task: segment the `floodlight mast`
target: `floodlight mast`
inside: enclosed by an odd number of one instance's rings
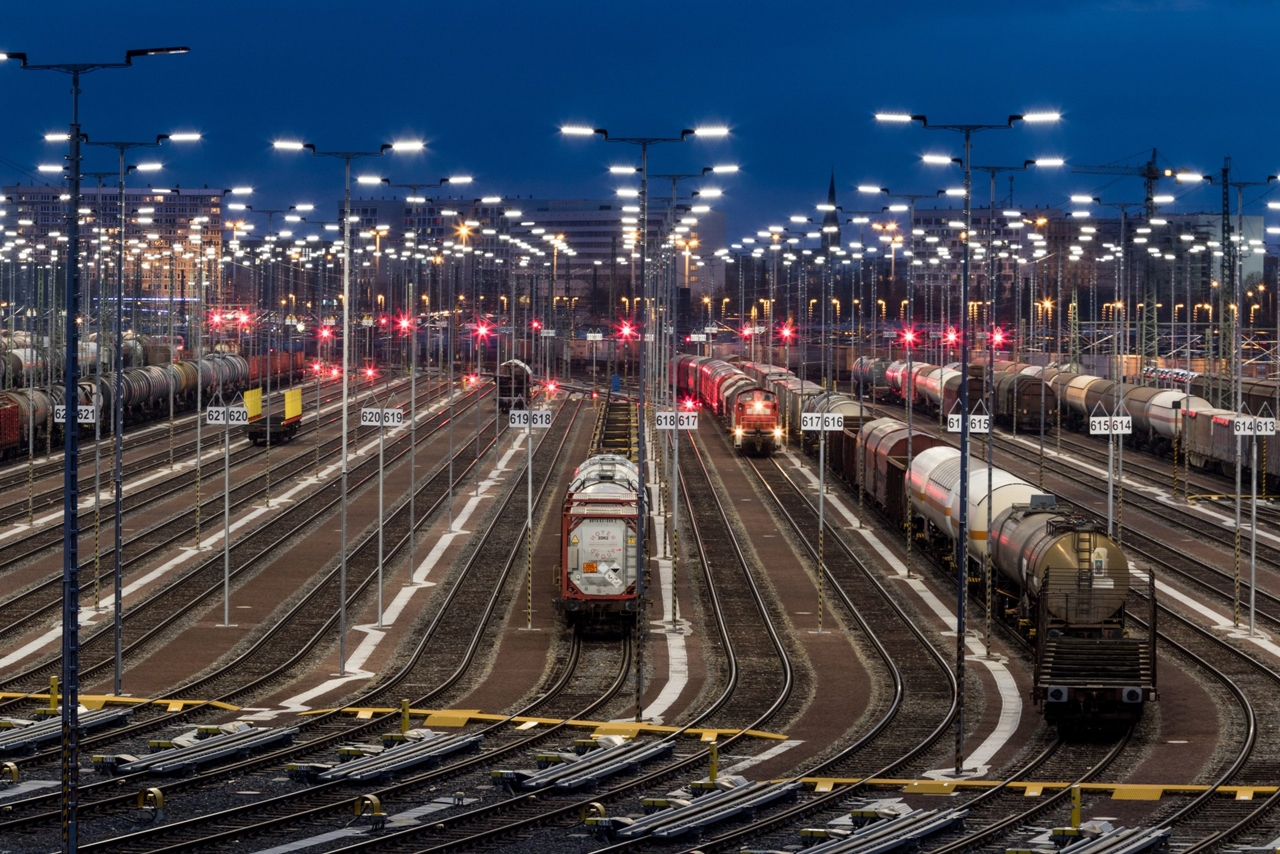
[[[645,406],[646,396],[646,337],[654,332],[653,325],[646,320],[645,328],[638,340],[638,382],[637,419],[640,426],[637,445],[637,456],[640,481],[637,510],[637,578],[636,582],[637,604],[635,635],[635,721],[642,720],[643,654],[645,591],[644,579],[646,566],[645,529],[646,497],[644,481],[646,468]],[[580,125],[566,125],[561,127],[562,134],[570,136],[600,136],[606,141],[640,146],[641,160],[639,171],[641,176],[640,249],[641,305],[647,307],[653,304],[647,297],[648,285],[646,272],[648,248],[648,150],[651,145],[683,142],[690,136],[720,138],[728,135],[728,128],[718,126],[693,129],[682,129],[677,137],[611,137],[607,129]]]
[[[343,271],[342,428],[341,479],[340,493],[341,517],[339,616],[339,676],[346,676],[346,604],[348,468],[349,449],[348,445],[350,378],[350,214],[351,164],[354,159],[383,156],[389,150],[400,152],[421,151],[424,146],[423,142],[411,141],[382,144],[377,151],[321,151],[312,143],[278,140],[272,144],[275,149],[285,151],[307,151],[316,156],[338,158],[344,161],[343,246]]]
[[[931,124],[924,114],[882,112],[875,115],[876,121],[892,123],[919,123],[926,129],[946,130],[964,134],[964,151],[962,162],[964,173],[964,230],[962,235],[963,253],[961,288],[961,377],[959,401],[961,411],[959,509],[957,540],[957,618],[955,675],[956,683],[955,749],[955,776],[963,775],[963,754],[965,694],[964,686],[965,670],[966,616],[970,448],[968,385],[970,330],[968,307],[971,263],[970,240],[972,229],[971,193],[972,179],[972,135],[980,131],[1010,129],[1019,121],[1036,123],[1055,122],[1061,117],[1055,112],[1031,112],[1020,114],[1010,114],[1004,124]]]
[[[61,811],[63,851],[72,854],[78,849],[79,706],[79,593],[78,558],[78,429],[65,429],[64,434],[64,490],[62,678]],[[64,295],[67,317],[65,367],[65,403],[73,408],[78,396],[79,365],[78,316],[80,281],[79,259],[80,149],[82,138],[79,120],[79,76],[101,69],[130,67],[136,57],[188,53],[186,46],[127,50],[123,62],[31,64],[25,52],[0,52],[0,61],[18,60],[24,70],[48,70],[71,75],[72,115],[68,133],[69,199],[67,223],[67,266]]]

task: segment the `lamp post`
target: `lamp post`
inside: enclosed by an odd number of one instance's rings
[[[644,482],[646,476],[645,407],[645,340],[652,332],[655,325],[646,323],[638,344],[639,379],[638,384],[637,416],[640,426],[638,437],[638,467],[642,484],[638,494],[637,521],[637,588],[635,694],[635,717],[638,722],[642,715],[643,657],[646,558],[645,527],[646,500]],[[684,142],[689,136],[712,138],[724,138],[729,132],[727,127],[709,127],[681,130],[678,137],[611,137],[607,129],[583,126],[567,125],[560,128],[562,133],[569,136],[601,136],[605,141],[634,145],[640,147],[641,207],[639,227],[641,295],[642,305],[649,305],[646,269],[649,245],[648,212],[648,149],[655,144]]]
[[[78,502],[78,430],[68,428],[64,433],[64,523],[62,677],[63,698],[61,714],[62,733],[61,770],[62,849],[70,854],[78,847],[78,805],[79,749],[78,726],[79,666],[78,626],[79,617],[78,528],[76,521]],[[0,53],[0,61],[11,59],[20,60],[23,69],[54,71],[71,75],[72,117],[67,136],[70,171],[67,227],[68,247],[65,303],[68,314],[64,379],[67,405],[76,400],[79,375],[77,322],[80,280],[79,259],[80,147],[82,139],[78,109],[80,76],[100,69],[130,67],[135,57],[187,53],[186,47],[127,50],[123,63],[73,63],[32,65],[25,53]]]
[[[123,425],[123,287],[126,237],[128,221],[126,201],[126,176],[133,171],[158,171],[162,166],[158,163],[126,164],[126,152],[133,149],[158,147],[166,140],[185,142],[199,141],[201,135],[193,133],[158,134],[154,141],[136,142],[91,141],[85,134],[81,138],[85,145],[110,148],[116,151],[118,162],[118,236],[115,303],[115,388],[113,393],[114,493],[114,640],[114,693],[119,696],[122,691],[122,614],[123,490],[122,437]]]
[[[971,186],[972,178],[971,155],[973,134],[981,131],[1013,128],[1015,122],[1055,122],[1060,116],[1056,113],[1040,112],[1010,115],[1005,124],[930,124],[925,115],[878,113],[876,119],[882,122],[909,123],[918,122],[925,128],[951,131],[963,134],[964,153],[962,165],[964,170],[964,211],[963,258],[961,288],[961,374],[960,393],[961,425],[959,514],[957,544],[957,638],[956,643],[957,713],[955,725],[955,772],[958,777],[963,773],[964,704],[965,614],[967,584],[969,476],[969,408],[968,404],[969,322],[968,302],[970,282]]]
[[[410,339],[410,474],[409,505],[410,515],[408,564],[412,570],[414,563],[414,534],[416,523],[415,499],[416,495],[416,385],[417,324],[414,317],[417,310],[416,299],[416,282],[420,269],[421,250],[419,228],[419,206],[427,201],[420,193],[425,189],[442,187],[447,184],[462,185],[471,183],[473,178],[469,176],[449,176],[434,182],[395,184],[385,177],[381,181],[389,187],[407,189],[413,194],[405,199],[413,205],[413,232],[415,248],[415,274],[407,285],[406,306],[406,315],[400,324]],[[430,346],[430,319],[428,315],[428,353]],[[449,492],[452,496],[452,478],[450,478]],[[450,434],[452,440],[452,418],[450,418]],[[450,396],[452,400],[453,388],[450,384]]]
[[[294,141],[275,141],[274,148],[284,151],[308,151],[314,156],[338,158],[344,162],[343,243],[343,314],[342,389],[341,494],[340,580],[339,613],[339,676],[345,676],[346,602],[348,463],[349,454],[348,441],[350,381],[350,250],[351,220],[350,205],[351,183],[351,164],[354,159],[382,156],[389,150],[400,152],[416,152],[424,149],[424,143],[417,141],[404,141],[381,145],[377,151],[319,151],[314,144]]]

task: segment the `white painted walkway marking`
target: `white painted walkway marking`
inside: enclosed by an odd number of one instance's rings
[[[1001,702],[1001,711],[996,727],[988,736],[965,760],[966,776],[983,776],[988,773],[990,760],[1015,734],[1022,715],[1022,698],[1004,658],[986,658],[985,647],[975,635],[967,634],[966,646],[970,653],[967,659],[982,664],[990,671]],[[956,621],[955,612],[946,605],[918,578],[909,575],[907,567],[897,558],[871,530],[860,526],[855,516],[838,496],[829,494],[825,499],[842,517],[851,522],[861,536],[875,549],[894,572],[924,603],[937,617],[944,627],[944,634],[948,631],[954,636]],[[788,451],[786,457],[816,486],[819,482],[805,461]],[[923,776],[948,778],[954,775],[954,769],[929,771]]]
[[[1234,531],[1236,526],[1234,516],[1217,512],[1204,505],[1175,502],[1168,490],[1145,483],[1137,482],[1126,476],[1120,480],[1126,488],[1145,495],[1163,504],[1193,513],[1221,527]],[[1046,447],[1045,453],[1067,462],[1074,466],[1088,471],[1103,479],[1107,477],[1106,470],[1091,465],[1078,457]],[[1275,544],[1280,544],[1280,536],[1272,533],[1263,525],[1259,525],[1257,533],[1259,538],[1266,539]],[[1038,444],[1018,436],[1011,436],[1006,438],[1038,451]],[[1248,515],[1246,511],[1242,516],[1241,525],[1243,531],[1248,531]]]
[[[657,628],[653,633],[665,636],[667,651],[667,679],[662,689],[652,703],[642,711],[642,719],[661,724],[661,718],[676,701],[687,686],[689,675],[688,657],[685,636],[691,631],[689,622],[681,620],[679,625],[673,626],[673,615],[672,597],[674,593],[672,563],[668,560],[658,560],[663,620],[652,622]]]
[[[1211,628],[1226,632],[1228,637],[1252,643],[1275,658],[1280,660],[1280,645],[1276,644],[1267,633],[1259,631],[1253,636],[1249,635],[1247,624],[1247,598],[1242,597],[1242,625],[1236,628],[1232,615],[1220,612],[1157,579],[1156,586],[1159,596],[1173,599],[1204,617],[1211,624]],[[1131,563],[1130,569],[1133,578],[1143,585],[1149,583],[1149,575],[1144,571],[1134,568]]]
[[[803,740],[788,739],[778,743],[756,755],[739,761],[728,767],[721,769],[720,774],[740,774],[745,770],[777,756],[803,743]]]
[[[487,479],[481,481],[477,496],[474,490],[453,520],[453,527],[439,537],[425,558],[414,570],[411,585],[401,588],[383,614],[383,629],[392,626],[419,591],[435,585],[426,578],[456,537],[470,533],[461,527],[474,513],[481,501],[494,497],[489,491],[503,480],[497,472],[508,470],[507,466],[514,455],[521,452],[526,433],[514,431],[515,437]],[[310,709],[309,703],[352,681],[372,678],[375,673],[361,669],[387,633],[371,625],[361,625],[353,627],[367,634],[347,661],[348,672],[346,676],[331,678],[312,688],[282,701],[278,707],[242,716],[239,720],[254,721],[270,720],[284,713],[299,713]]]
[[[198,548],[184,547],[178,555],[147,573],[133,580],[122,588],[122,594],[126,598],[222,542],[223,531],[220,526],[215,532],[201,541]],[[234,533],[270,512],[274,512],[318,481],[313,477],[299,482],[275,499],[271,508],[259,505],[230,524],[230,531]],[[52,629],[16,650],[0,658],[0,669],[7,667],[59,641],[61,637],[61,626]],[[94,625],[97,618],[104,616],[112,617],[115,599],[113,593],[101,598],[101,610],[81,609],[79,625]],[[378,443],[374,438],[363,446],[349,453],[349,461],[376,452]],[[319,479],[323,480],[341,470],[341,458],[320,472]],[[388,431],[388,435],[407,429],[405,425]],[[431,414],[431,410],[426,410],[417,417],[421,420]]]

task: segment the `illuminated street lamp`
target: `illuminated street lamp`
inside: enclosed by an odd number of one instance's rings
[[[70,854],[78,849],[79,704],[79,617],[78,540],[78,430],[67,428],[64,432],[64,492],[62,672],[61,753],[62,773],[61,801],[63,850]],[[65,297],[67,315],[66,350],[64,376],[67,405],[71,406],[77,398],[79,367],[78,317],[80,273],[79,254],[80,156],[81,134],[78,109],[80,76],[100,69],[130,67],[136,57],[187,53],[187,47],[128,49],[123,62],[69,63],[32,65],[24,52],[0,52],[0,61],[19,60],[24,70],[48,70],[71,75],[72,115],[68,133],[69,199],[67,226],[67,269]]]
[[[681,130],[677,137],[611,137],[607,129],[580,125],[566,125],[561,127],[562,134],[569,136],[601,136],[605,141],[634,145],[640,148],[641,199],[639,252],[642,305],[653,305],[648,299],[648,284],[646,269],[649,246],[648,231],[648,150],[651,145],[684,142],[688,137],[723,138],[729,134],[728,127],[716,126]],[[642,716],[643,653],[645,592],[644,578],[646,569],[645,526],[646,507],[645,490],[641,487],[637,509],[637,597],[635,687],[635,717],[638,722]],[[645,414],[646,355],[645,336],[640,336],[638,349],[639,375],[637,409],[637,417],[641,425],[638,442],[638,469],[643,480],[646,469]],[[646,323],[646,336],[655,324]]]
[[[275,149],[283,151],[308,151],[315,156],[339,158],[344,162],[343,256],[343,327],[342,376],[343,380],[342,411],[340,585],[339,606],[339,675],[345,677],[347,532],[348,446],[350,375],[350,286],[351,164],[353,160],[384,155],[388,151],[408,153],[419,152],[424,148],[424,143],[417,141],[404,141],[381,145],[377,151],[319,151],[314,144],[296,141],[278,140],[273,143]]]
[[[955,676],[957,680],[958,706],[955,722],[955,771],[958,776],[963,773],[964,703],[964,679],[966,628],[967,559],[968,555],[969,432],[968,374],[970,337],[968,312],[964,311],[961,322],[961,376],[959,405],[961,410],[959,512],[957,539],[957,627]],[[961,306],[967,306],[969,299],[970,275],[970,237],[972,229],[971,198],[972,167],[971,163],[972,137],[974,133],[988,130],[1011,129],[1016,122],[1054,123],[1061,117],[1055,112],[1033,112],[1009,115],[1005,124],[930,124],[925,115],[883,112],[875,114],[879,122],[905,124],[920,122],[921,127],[962,133],[964,140],[964,154],[961,164],[964,170],[964,213],[962,241],[964,251],[961,284]]]

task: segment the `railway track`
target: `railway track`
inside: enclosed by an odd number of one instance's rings
[[[180,493],[195,483],[196,473],[192,458],[183,462],[183,468],[152,486],[124,494],[126,513],[153,506]],[[16,565],[45,549],[61,543],[63,523],[59,518],[12,541],[6,550],[21,545],[26,550],[0,562],[0,571]],[[167,454],[158,454],[153,457],[133,462],[126,466],[125,478],[129,478],[146,473],[153,473],[167,464]],[[237,467],[268,455],[265,448],[245,444],[232,451],[232,464]],[[299,437],[311,434],[340,420],[340,416],[318,414],[315,418],[309,419],[298,433]],[[28,516],[25,499],[0,510],[0,525],[24,519]],[[202,443],[202,454],[206,456],[218,452],[224,441],[224,430],[212,429]],[[45,510],[59,506],[63,495],[61,484],[43,493],[39,510]],[[94,527],[95,509],[86,506],[78,515],[77,524],[82,534]],[[206,463],[201,469],[201,482],[211,479],[221,467],[215,463]],[[110,460],[103,470],[103,492],[112,491]],[[105,514],[113,512],[114,497],[101,502],[97,512]],[[91,475],[83,479],[82,487],[91,497],[93,480]],[[194,441],[181,449],[184,454],[196,450]],[[238,436],[233,442],[238,445],[240,441]],[[276,444],[275,448],[289,447]]]
[[[708,596],[727,661],[726,686],[714,701],[665,741],[674,741],[685,729],[717,718],[725,720],[745,714],[757,714],[736,733],[718,744],[722,752],[745,738],[744,729],[757,727],[777,714],[789,699],[794,680],[784,644],[767,618],[767,608],[745,556],[735,543],[729,516],[713,486],[703,458],[695,451],[688,464],[690,477],[681,479],[688,507],[702,510],[692,514],[690,537],[706,572]],[[703,766],[709,753],[703,748],[664,762],[660,767],[596,791],[585,800],[575,796],[555,798],[543,793],[527,793],[449,816],[427,827],[408,828],[337,849],[343,852],[439,852],[465,849],[503,850],[530,838],[542,826],[553,823],[563,827],[566,821],[576,823],[580,812],[596,803],[608,803]],[[758,646],[767,637],[779,672],[771,678],[776,691],[765,709],[756,698],[745,698],[739,705],[735,697],[748,683],[742,678],[745,664],[759,659]],[[754,602],[755,616],[748,622],[743,600]],[[764,686],[761,679],[752,679],[750,688],[757,690]],[[693,502],[695,491],[704,501]],[[742,618],[731,622],[732,613]],[[733,564],[725,565],[731,553]]]
[[[232,679],[230,690],[213,700],[230,701],[251,692],[258,692],[286,679],[302,659],[331,636],[336,618],[336,568],[247,650],[212,673],[188,684],[185,690],[216,690],[218,683]],[[375,724],[353,727],[340,716],[331,714],[306,720],[300,727],[305,733],[329,728],[304,744],[183,781],[182,785],[166,784],[165,789],[189,789],[219,778],[220,774],[246,769],[274,760],[283,762],[310,749],[324,749],[347,735],[363,732],[388,721],[384,716]],[[202,715],[222,715],[209,704],[173,714],[155,715],[150,720],[81,741],[84,748],[99,747],[176,723],[197,722]],[[372,595],[370,588],[376,577],[370,569],[371,535],[357,544],[348,561],[348,569],[356,583],[348,599],[350,608]],[[126,805],[131,798],[115,794],[130,778],[118,777],[81,787],[83,793],[104,792],[103,798],[81,801],[86,815]],[[433,476],[419,488],[419,498],[434,497],[435,501],[416,523],[420,530],[439,510],[448,494],[441,478],[448,465],[442,462]],[[57,820],[57,813],[35,813],[3,824],[2,829],[17,830]],[[399,523],[405,536],[394,542],[388,554],[392,559],[407,542],[407,515],[403,504],[388,521],[388,528]],[[57,801],[53,796],[27,798],[6,805],[10,814]],[[304,643],[288,633],[298,634],[299,614],[305,615],[317,626]],[[470,441],[457,450],[454,460],[461,462],[473,452]],[[455,478],[455,485],[461,483],[477,464],[473,458]],[[28,762],[58,758],[56,749],[30,758]],[[332,596],[332,601],[320,601],[325,593]],[[133,775],[141,782],[143,775]]]
[[[852,550],[828,520],[823,541],[832,545],[823,552],[822,571],[833,597],[866,636],[887,673],[891,687],[876,712],[875,722],[866,732],[835,755],[803,771],[796,779],[807,776],[852,776],[864,779],[890,774],[926,757],[953,723],[958,706],[955,679],[944,658],[880,580]],[[748,843],[794,845],[794,836],[783,841],[772,836],[823,810],[833,809],[857,789],[857,785],[820,794],[808,793],[799,803],[703,841],[696,850],[734,850]],[[817,565],[818,512],[806,489],[797,483],[776,460],[749,464],[777,514],[785,519]],[[603,850],[620,851],[640,843],[622,843]]]
[[[127,473],[150,470],[159,465],[168,465],[169,449],[140,458],[131,455],[137,450],[154,447],[158,438],[170,436],[166,420],[126,425],[122,445]],[[15,489],[26,490],[29,485],[47,479],[61,479],[64,468],[61,453],[54,453],[51,458],[40,462],[16,462],[0,468],[0,495]],[[112,464],[114,457],[114,440],[110,430],[103,430],[100,439],[80,437],[79,471],[91,473],[81,479],[81,491],[92,492],[92,472],[96,445],[106,466]],[[196,413],[189,409],[175,409],[172,435],[175,440],[195,431]],[[37,512],[61,501],[61,487],[59,483],[56,488],[34,496]],[[0,506],[0,523],[11,521],[18,505],[25,505],[29,499],[25,496],[19,500]],[[328,380],[321,384],[324,391],[322,406],[341,396],[332,389],[342,387],[338,381]],[[308,387],[304,381],[294,386],[303,389],[303,411],[315,405],[315,396],[307,396]],[[192,442],[172,448],[174,456],[194,450]],[[272,391],[273,407],[283,406],[283,390]],[[25,516],[27,511],[24,507],[18,515]]]
[[[414,706],[435,702],[462,679],[475,656],[500,598],[499,591],[477,583],[482,572],[500,572],[508,576],[521,552],[521,541],[501,541],[498,532],[518,516],[523,531],[524,489],[512,489],[484,531],[476,532],[481,547],[474,551],[427,624],[407,663],[389,678],[369,688],[353,701],[353,705],[399,705],[401,697],[415,697]],[[236,849],[240,838],[281,832],[304,822],[349,811],[352,791],[343,781],[313,786],[236,809],[196,816],[177,822],[84,845],[81,850],[166,851],[193,850],[206,851],[225,843]],[[371,721],[354,723],[336,711],[306,719],[300,725],[302,740],[299,744],[166,786],[166,790],[215,786],[229,775],[250,773],[257,769],[278,768],[282,763],[329,757],[338,744],[353,738],[377,734],[399,726],[399,715],[378,715]],[[426,684],[425,672],[433,672],[431,660],[442,647],[456,642],[446,635],[459,627],[458,619],[471,623],[463,642],[470,640],[465,658],[453,660],[456,670],[418,696],[413,686]],[[561,416],[559,440],[545,438],[535,453],[535,471],[541,471],[543,478],[534,502],[539,501],[567,439],[570,416]],[[379,791],[390,796],[440,779],[449,766],[439,772],[416,776]],[[109,796],[100,802],[102,807],[125,807],[132,801],[129,797]],[[553,702],[573,668],[569,668],[558,688],[537,702]],[[508,549],[508,555],[494,567],[491,560],[495,549]],[[408,540],[401,537],[394,548],[398,551]],[[32,818],[53,820],[55,813]],[[533,743],[520,735],[519,744]],[[501,725],[484,730],[497,732]],[[466,446],[458,454],[470,453]]]
[[[61,576],[51,576],[0,603],[0,640],[13,636],[44,620],[58,617],[61,604]],[[128,556],[123,566],[127,578],[154,558],[195,533],[195,516],[185,509],[135,534],[123,543]],[[319,453],[329,453],[341,447],[341,437],[336,436],[321,443],[319,452],[312,446],[288,445],[280,458],[272,462],[272,482],[278,485],[293,477],[304,474]],[[248,506],[267,492],[268,486],[259,479],[255,478],[232,488],[231,509],[234,513]],[[215,491],[201,503],[198,515],[203,530],[215,532],[224,512],[224,498],[222,492]],[[114,545],[81,562],[80,571],[86,575],[98,568],[99,561],[111,562],[114,556]],[[187,489],[191,483],[183,482],[157,497],[146,498],[137,506],[130,506],[128,512],[133,513]],[[25,562],[54,544],[61,544],[60,532],[53,529],[54,543],[39,545],[23,554],[15,555],[5,562]],[[83,590],[82,608],[94,605],[95,588],[86,583]],[[259,450],[232,463],[237,466],[262,454]],[[339,415],[313,428],[318,430],[340,419]]]
[[[176,620],[207,604],[223,592],[223,555],[214,554],[142,601],[126,609],[124,615],[127,648],[126,661],[143,655]],[[340,502],[341,482],[334,478],[319,488],[307,501],[294,504],[266,521],[262,527],[231,544],[232,581],[244,577],[272,560],[276,549],[329,515]],[[81,679],[87,680],[105,672],[114,662],[112,626],[106,625],[81,637]],[[0,689],[23,692],[40,690],[60,669],[60,656],[52,656],[0,682]],[[354,465],[352,492],[376,478],[378,461],[374,454]],[[440,413],[428,420],[428,429],[417,440],[423,444],[448,424],[448,413]],[[401,445],[409,440],[407,431],[393,445],[387,461],[391,466],[409,451]],[[16,705],[18,700],[0,703],[0,709]],[[286,531],[285,536],[279,536],[276,531]]]

